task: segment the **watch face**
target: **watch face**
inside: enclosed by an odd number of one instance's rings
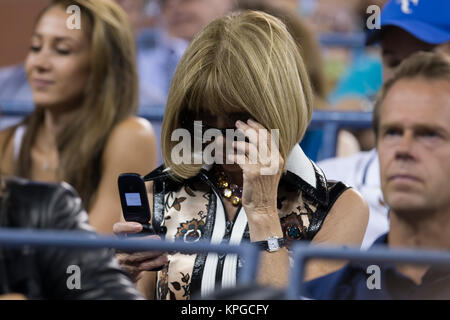
[[[268,250],[270,251],[274,251],[279,249],[280,248],[279,246],[278,239],[276,238],[269,238],[268,240],[267,238]]]

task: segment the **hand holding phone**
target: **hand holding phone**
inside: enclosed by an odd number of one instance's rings
[[[132,252],[116,251],[116,258],[121,266],[130,276],[134,282],[137,282],[141,276],[142,272],[151,271],[161,271],[168,263],[168,256],[167,252],[154,251],[136,252]],[[114,224],[113,231],[117,236],[121,237],[138,233],[142,230],[142,226],[140,223],[132,222],[118,222]],[[161,238],[155,234],[151,236],[148,236],[144,239],[150,239],[157,240]]]
[[[139,174],[131,173],[120,174],[118,180],[118,184],[121,203],[124,219],[128,222],[136,222],[142,225],[142,232],[134,234],[133,233],[127,234],[127,236],[144,237],[157,234],[151,224],[149,223],[151,218],[149,205],[145,183],[141,176]],[[167,258],[163,256],[159,257],[159,252],[157,258],[159,262],[163,262],[167,260]],[[159,267],[152,269],[152,271],[161,271],[164,265],[160,265]],[[160,237],[162,237],[164,232],[162,226],[161,228]],[[126,265],[126,258],[123,258],[123,264]]]

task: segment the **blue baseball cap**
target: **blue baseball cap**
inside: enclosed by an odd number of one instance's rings
[[[376,44],[380,41],[384,29],[389,26],[396,26],[406,31],[415,37],[429,44],[442,44],[450,41],[450,0],[390,0],[383,8],[381,12],[381,29],[376,29],[369,32],[366,39],[366,45]]]

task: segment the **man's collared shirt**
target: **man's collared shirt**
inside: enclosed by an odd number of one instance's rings
[[[391,300],[444,299],[450,299],[450,271],[431,267],[422,278],[422,283],[418,285],[408,278],[398,272],[393,264],[386,264],[380,265],[380,284],[379,288],[369,289],[369,283],[374,283],[369,279],[375,273],[368,271],[369,264],[358,264],[354,263],[346,266],[338,271],[328,275],[305,283],[306,295],[307,298],[322,300]],[[377,239],[374,245],[386,245],[388,237],[386,234]]]

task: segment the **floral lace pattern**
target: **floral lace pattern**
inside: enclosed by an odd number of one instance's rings
[[[167,228],[166,240],[180,240],[191,243],[198,241],[204,236],[210,196],[210,192],[199,191],[185,185],[180,190],[167,193],[164,200],[164,224]],[[289,245],[293,241],[305,239],[311,220],[317,209],[318,205],[306,199],[301,190],[289,190],[280,186],[278,201],[278,210],[283,231]],[[159,299],[189,299],[191,294],[190,288],[195,261],[197,254],[186,254],[176,253],[168,255],[169,261],[168,266],[158,274],[157,294]]]
[[[167,228],[166,239],[170,241],[181,240],[185,242],[192,243],[199,241],[203,237],[205,224],[208,199],[204,192],[193,190],[190,186],[185,186],[177,192],[170,192],[165,196],[164,205],[164,224]],[[158,273],[157,294],[158,299],[164,300],[169,299],[188,299],[190,296],[190,281],[192,277],[193,266],[195,262],[196,254],[190,254],[174,253],[168,255],[169,264],[164,269]]]

